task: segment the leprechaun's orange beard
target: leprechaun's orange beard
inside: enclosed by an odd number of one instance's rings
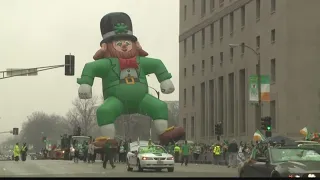
[[[131,58],[136,56],[140,56],[143,57],[148,56],[148,53],[141,48],[141,49],[138,48],[136,44],[134,44],[133,43],[132,48],[130,51],[124,52],[118,51],[113,47],[112,43],[109,43],[108,42],[106,51],[104,51],[101,49],[96,52],[94,56],[93,55],[94,60],[98,60],[99,59],[111,57],[114,58],[122,58],[126,59]]]

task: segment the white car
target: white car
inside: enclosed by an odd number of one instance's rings
[[[167,169],[169,173],[174,171],[174,157],[170,154],[168,154],[166,150],[161,146],[152,144],[151,146],[148,146],[148,144],[144,142],[136,143],[135,142],[130,144],[130,150],[127,154],[127,171],[133,171],[133,168],[135,168],[139,171],[143,171],[145,169],[155,169],[156,171],[160,171],[163,169]]]

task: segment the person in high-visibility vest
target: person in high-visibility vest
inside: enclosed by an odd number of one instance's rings
[[[180,148],[177,143],[174,148],[174,153],[175,163],[178,163],[179,162],[180,152]]]
[[[21,149],[21,159],[22,161],[26,161],[26,158],[28,149],[26,143],[24,143]]]
[[[14,146],[13,154],[14,152],[14,159],[16,162],[19,161],[20,152],[19,143],[15,143],[17,144]]]
[[[220,161],[221,153],[221,148],[220,143],[219,145],[218,143],[214,145],[213,150],[214,163],[215,165],[219,165]]]

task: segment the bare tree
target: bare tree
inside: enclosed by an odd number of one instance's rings
[[[25,142],[29,144],[33,144],[36,149],[39,150],[43,147],[44,147],[44,143],[42,141],[42,137],[46,137],[54,144],[60,139],[60,135],[65,133],[68,131],[68,127],[65,120],[62,116],[54,115],[49,115],[43,112],[34,112],[29,116],[27,117],[27,121],[23,123],[21,131],[19,137],[20,142]]]
[[[85,135],[89,135],[91,131],[96,125],[96,121],[97,97],[93,97],[92,99],[84,100],[82,100],[78,98],[75,99],[72,103],[74,107],[68,111],[68,112],[66,116],[69,123],[69,128],[73,130],[74,130],[75,127],[81,127],[82,133]]]

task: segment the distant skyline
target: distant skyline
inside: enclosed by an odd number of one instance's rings
[[[76,82],[76,78],[80,77],[82,69],[85,63],[93,61],[92,56],[98,50],[101,39],[100,28],[100,19],[106,14],[112,12],[127,12],[132,19],[134,32],[143,47],[152,57],[161,59],[173,76],[173,81],[176,86],[175,93],[168,95],[161,94],[161,100],[178,100],[179,84],[179,45],[178,41],[179,33],[179,0],[164,0],[160,1],[150,0],[123,0],[119,1],[109,0],[81,1],[70,0],[66,1],[58,0],[54,1],[44,0],[7,0],[1,2],[0,11],[0,20],[1,24],[0,35],[1,48],[0,59],[0,72],[9,68],[28,68],[60,64],[64,64],[64,55],[71,53],[76,56],[76,75],[72,77],[64,77],[64,68],[41,72],[36,77],[17,77],[1,80],[0,85],[0,97],[1,101],[0,110],[0,120],[1,124],[0,131],[10,130],[14,127],[21,127],[27,116],[36,111],[64,115],[72,106],[72,100],[77,97],[78,84]],[[101,80],[96,78],[93,88],[93,95],[100,97],[102,93]],[[160,85],[154,75],[148,77],[150,86],[158,90]],[[8,136],[10,135],[2,135],[0,139]]]

